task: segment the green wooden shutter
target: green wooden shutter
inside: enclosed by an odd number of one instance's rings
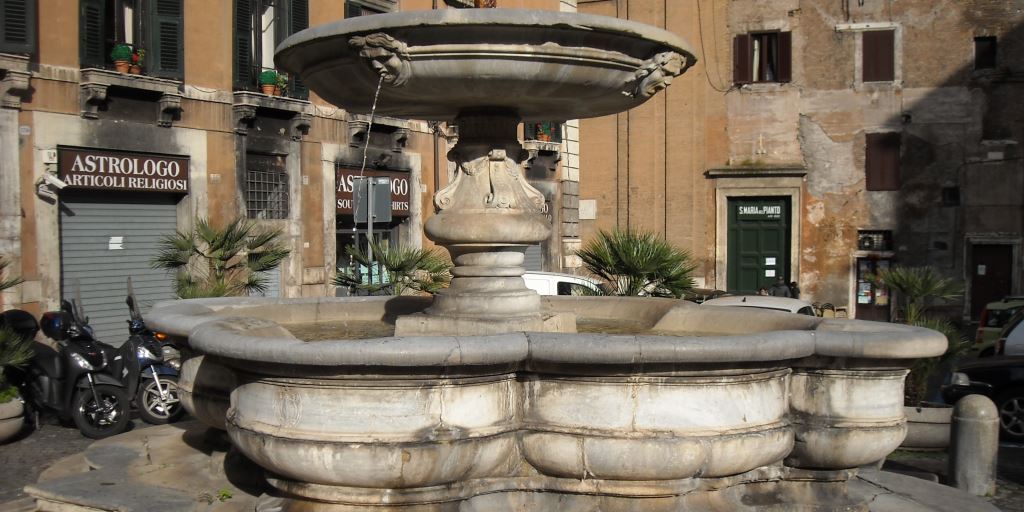
[[[289,7],[289,20],[288,35],[294,34],[309,27],[309,17],[308,0],[291,0]],[[309,94],[308,89],[297,75],[292,74],[290,81],[289,95],[294,98],[307,99]]]
[[[80,14],[79,40],[80,58],[80,64],[83,68],[96,67],[103,68],[109,59],[106,46],[104,21],[106,17],[104,0],[79,0]]]
[[[179,79],[183,79],[184,61],[183,36],[183,0],[152,0],[150,7],[151,18],[147,59],[147,73],[154,76]]]
[[[0,52],[16,54],[33,54],[35,49],[36,15],[36,0],[0,0]]]
[[[345,18],[351,18],[355,17],[362,16],[362,6],[358,4],[351,2],[345,2]]]
[[[256,80],[253,69],[253,0],[234,0],[233,23],[233,65],[234,87],[241,90],[250,90],[254,88]]]

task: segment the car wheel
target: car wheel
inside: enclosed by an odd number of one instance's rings
[[[998,408],[1001,432],[1004,439],[1019,442],[1024,441],[1024,387],[1014,387],[1000,392],[996,397],[995,401]]]

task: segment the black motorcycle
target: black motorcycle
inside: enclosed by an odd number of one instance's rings
[[[3,324],[10,326],[21,334],[34,336],[41,324],[43,333],[58,344],[57,351],[43,343],[33,343],[34,356],[25,370],[13,372],[12,380],[19,388],[29,410],[34,412],[53,411],[62,422],[73,421],[82,434],[90,438],[99,439],[124,432],[128,428],[130,399],[120,380],[110,373],[109,365],[114,355],[114,348],[97,341],[77,301],[64,300],[60,311],[44,313],[38,325],[32,315],[22,310],[10,310],[3,313]]]
[[[121,379],[129,395],[133,397],[141,419],[152,424],[166,424],[177,420],[185,413],[179,398],[178,383],[180,364],[180,357],[164,335],[155,332],[147,328],[139,310],[129,280],[127,302],[130,313],[128,340],[118,349],[113,370]]]

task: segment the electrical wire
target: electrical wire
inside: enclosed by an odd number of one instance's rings
[[[710,73],[708,72],[709,64],[706,55],[704,40],[702,14],[701,4],[700,0],[696,1],[698,12],[698,24],[701,53],[705,63],[705,70],[704,75],[709,86],[717,92],[726,93],[730,91],[732,87],[723,89],[713,83],[710,78]],[[718,65],[716,64],[715,69],[719,82],[723,82],[718,71]],[[716,57],[717,59],[717,43],[715,43]]]

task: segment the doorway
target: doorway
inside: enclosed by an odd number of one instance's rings
[[[791,281],[789,264],[790,258],[790,197],[735,197],[728,200],[727,290],[736,293],[756,293],[759,288],[770,288],[780,276],[787,282]]]
[[[1000,300],[1012,293],[1013,255],[1013,246],[1001,244],[986,244],[982,245],[972,245],[971,252],[971,263],[969,268],[971,300],[971,320],[977,320],[986,304]]]

